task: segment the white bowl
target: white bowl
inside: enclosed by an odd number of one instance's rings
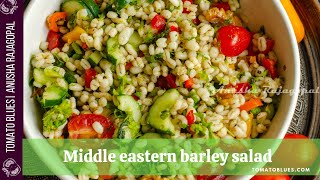
[[[288,94],[282,94],[282,95],[279,107],[268,131],[264,136],[266,138],[283,138],[289,127],[296,106],[300,81],[300,61],[298,48],[293,30],[288,17],[279,0],[241,0],[241,14],[248,22],[249,27],[253,30],[257,31],[260,26],[264,25],[266,32],[277,42],[274,48],[280,62],[279,69],[285,65],[287,69],[281,73],[285,80],[284,89],[294,90],[295,93],[291,96]],[[59,9],[62,0],[32,0],[25,11],[24,18],[24,73],[26,74],[24,77],[24,132],[26,137],[32,139],[44,138],[41,131],[42,128],[41,117],[38,106],[33,99],[29,98],[32,92],[28,84],[30,71],[30,61],[31,55],[39,50],[39,43],[46,40],[48,30],[46,26],[46,17],[51,13]],[[40,158],[45,159],[45,155],[39,147],[34,147]],[[71,176],[61,176],[62,179],[75,179]],[[244,176],[236,178],[247,179],[252,176]],[[50,168],[50,162],[46,162]]]

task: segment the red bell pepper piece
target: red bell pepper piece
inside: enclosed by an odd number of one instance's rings
[[[189,126],[193,124],[195,120],[194,115],[194,114],[193,110],[190,110],[187,114],[186,116],[187,120]]]

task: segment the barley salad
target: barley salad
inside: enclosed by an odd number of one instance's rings
[[[237,0],[102,0],[64,0],[59,9],[48,16],[47,23],[49,31],[46,40],[40,43],[41,52],[34,54],[31,60],[32,68],[32,78],[30,82],[33,89],[32,97],[36,99],[43,110],[43,135],[47,138],[205,138],[256,138],[267,131],[278,105],[279,97],[275,92],[283,83],[277,72],[277,58],[272,49],[276,42],[268,37],[263,27],[257,32],[251,32],[236,11],[240,6]]]

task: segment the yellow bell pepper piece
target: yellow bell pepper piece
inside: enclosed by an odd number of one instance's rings
[[[235,70],[235,64],[229,64],[229,68],[232,68],[230,69]]]
[[[250,138],[251,133],[252,129],[253,117],[254,119],[254,117],[252,113],[249,114],[249,118],[246,122],[247,126],[247,133],[246,131],[247,138]]]
[[[70,44],[75,41],[80,39],[80,36],[81,34],[86,32],[85,30],[78,26],[76,26],[73,30],[66,34],[62,37],[63,41],[64,41]]]
[[[281,0],[281,2],[289,17],[292,25],[295,32],[296,39],[299,44],[305,36],[305,30],[303,24],[300,19],[299,16],[296,11],[290,0]]]

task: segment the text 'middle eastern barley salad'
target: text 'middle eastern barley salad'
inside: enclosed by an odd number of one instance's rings
[[[36,99],[43,112],[43,135],[47,138],[169,138],[237,138],[256,138],[267,131],[278,105],[279,97],[274,93],[265,91],[269,89],[276,91],[283,83],[277,72],[277,58],[273,50],[276,41],[267,36],[263,27],[257,32],[250,32],[235,10],[239,8],[238,0],[94,0],[63,0],[61,7],[47,17],[48,35],[40,44],[40,52],[33,55],[31,60],[32,68],[32,78],[30,82],[33,89],[32,97]]]

